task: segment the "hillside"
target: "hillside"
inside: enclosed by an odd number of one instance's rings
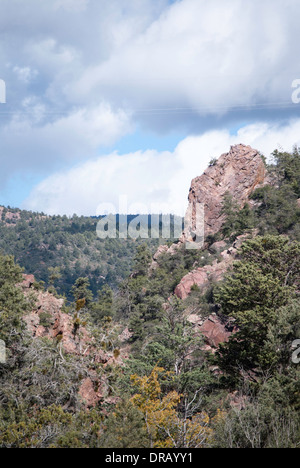
[[[192,181],[184,233],[178,242],[159,246],[154,242],[110,240],[102,243],[94,237],[95,220],[87,218],[48,217],[16,210],[2,210],[1,247],[5,253],[14,253],[18,263],[28,262],[37,277],[25,276],[10,256],[0,256],[0,338],[7,346],[7,361],[0,366],[0,447],[173,448],[243,448],[298,447],[300,434],[299,363],[293,356],[293,345],[300,337],[300,153],[296,147],[292,154],[275,151],[273,161],[268,165],[259,152],[243,145],[237,145],[212,163],[205,173]],[[55,287],[66,290],[65,279],[71,292],[69,302],[41,289],[37,281],[49,267],[60,266],[63,276],[54,282]],[[205,241],[201,249],[186,249],[186,242],[195,243],[199,236],[195,214],[196,203],[202,203],[206,209],[204,223]],[[115,294],[105,285],[92,282],[97,267],[106,271],[111,266],[115,272]],[[77,271],[74,262],[79,262],[82,269]]]
[[[55,287],[59,294],[65,295],[71,300],[70,290],[78,277],[85,277],[89,278],[91,289],[96,297],[98,290],[105,284],[116,290],[117,285],[130,274],[133,259],[137,248],[141,243],[141,239],[98,239],[96,232],[97,218],[87,217],[47,216],[43,214],[8,208],[0,207],[0,252],[14,256],[17,263],[22,266],[27,274],[33,274],[37,282],[43,281],[48,288],[52,283],[53,269],[55,269]],[[158,245],[158,240],[147,240],[150,249],[154,252]],[[129,221],[134,217],[130,216]]]

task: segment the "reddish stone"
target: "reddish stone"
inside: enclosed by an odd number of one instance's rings
[[[21,285],[24,289],[28,289],[32,287],[32,286],[35,282],[35,278],[34,275],[29,275],[23,274],[23,283],[22,281]]]
[[[79,396],[81,397],[83,404],[87,407],[95,407],[102,397],[102,396],[100,392],[95,390],[93,381],[92,381],[90,377],[84,379],[80,387],[79,392]]]
[[[216,234],[220,230],[225,218],[223,213],[222,215],[223,198],[226,192],[230,193],[234,199],[241,208],[249,201],[249,197],[257,187],[266,183],[266,171],[264,163],[258,151],[242,144],[231,146],[229,153],[221,155],[217,162],[206,170],[202,176],[193,179],[189,194],[189,204],[185,221],[185,231],[181,239],[182,242],[193,242],[193,237],[197,232],[196,208],[200,204],[204,204],[204,233],[206,238],[210,234]]]
[[[221,342],[222,343],[227,342],[231,334],[232,334],[215,314],[211,314],[199,329],[204,336],[207,344],[213,348],[217,348]]]
[[[183,300],[187,298],[191,291],[193,286],[196,285],[201,288],[208,285],[208,277],[205,268],[200,268],[191,272],[184,276],[179,284],[175,289],[175,295],[179,298]]]

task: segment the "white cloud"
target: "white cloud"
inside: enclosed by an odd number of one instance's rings
[[[35,70],[33,70],[29,67],[23,67],[21,68],[17,66],[16,65],[13,69],[14,73],[15,72],[18,77],[18,79],[26,84],[30,83],[38,74],[39,73]]]
[[[103,204],[112,204],[117,212],[121,211],[119,202],[127,201],[128,211],[131,214],[134,210],[133,204],[142,205],[141,212],[171,212],[182,215],[187,205],[187,197],[191,179],[202,174],[211,158],[218,157],[223,153],[229,151],[230,145],[241,143],[248,144],[262,152],[268,157],[280,144],[285,150],[292,150],[293,144],[300,144],[300,119],[289,122],[286,126],[262,124],[258,123],[241,128],[234,136],[227,131],[211,131],[199,136],[188,137],[181,141],[173,153],[167,152],[148,151],[119,155],[115,153],[85,163],[68,171],[55,174],[38,184],[24,204],[24,208],[36,211],[43,211],[50,214],[74,214],[94,215],[102,213]]]
[[[49,122],[48,110],[36,98],[29,98],[23,101],[22,112],[14,114],[10,122],[4,127],[0,129],[0,138],[2,149],[2,162],[0,179],[4,180],[8,173],[13,169],[20,171],[30,169],[37,172],[42,169],[46,171],[55,166],[84,159],[86,160],[97,155],[99,146],[111,145],[122,136],[130,131],[131,125],[129,116],[122,110],[113,111],[108,103],[102,103],[96,107],[80,108],[66,115],[50,115],[53,120]],[[23,151],[26,147],[26,157]]]
[[[1,0],[0,29],[3,33],[0,48],[1,77],[7,84],[7,104],[0,109],[2,113],[0,125],[1,157],[0,183],[4,184],[4,180],[25,169],[37,174],[43,174],[64,166],[66,161],[83,161],[99,154],[99,148],[112,144],[125,134],[132,131],[131,114],[120,104],[110,102],[102,92],[91,95],[81,101],[76,97],[68,99],[69,87],[79,80],[86,67],[94,63],[100,63],[133,36],[142,32],[159,14],[166,6],[168,0],[156,0],[155,5],[152,0],[133,0],[124,3],[117,0],[56,0],[52,2],[41,2],[37,0],[27,0],[20,9],[19,0]]]
[[[1,0],[0,30],[4,32],[0,47],[0,61],[7,76],[0,76],[7,82],[7,114],[0,123],[1,163],[0,183],[20,171],[44,174],[81,162],[77,169],[58,175],[62,188],[56,185],[59,193],[63,192],[65,198],[61,200],[52,193],[46,196],[49,185],[45,180],[43,188],[34,190],[29,202],[43,210],[94,213],[97,203],[109,198],[111,188],[101,176],[87,188],[91,171],[102,171],[103,163],[118,182],[114,185],[116,194],[130,192],[135,199],[140,192],[143,201],[166,199],[175,208],[181,199],[185,199],[190,179],[202,170],[203,161],[226,150],[233,139],[227,130],[208,133],[207,129],[230,128],[234,108],[235,126],[244,121],[263,122],[244,129],[237,139],[256,143],[263,149],[268,141],[272,147],[281,142],[283,146],[297,136],[298,127],[291,124],[280,130],[268,122],[283,118],[283,109],[277,104],[288,103],[294,112],[297,107],[292,105],[292,82],[300,76],[297,60],[298,55],[300,2],[296,0],[209,0],[182,0],[171,3],[167,0],[74,0],[57,0],[50,2],[27,0],[19,8],[19,0]],[[140,153],[122,156],[113,155],[97,159],[101,147],[112,144],[128,132],[132,132],[134,125],[160,132],[172,129],[173,134],[179,126],[189,134],[197,129],[203,133],[202,137],[186,138],[173,153]],[[68,196],[66,186],[73,187],[68,179],[84,171],[85,193],[80,183],[80,198],[73,189]],[[271,107],[271,112],[260,116],[265,104]],[[249,109],[258,113],[250,118]],[[95,202],[91,207],[88,193]],[[128,160],[131,168],[123,166]],[[83,163],[93,158],[94,163]],[[41,198],[37,201],[39,189]]]
[[[45,98],[57,105],[56,95],[60,97],[60,106],[80,105],[89,106],[101,101],[109,102],[113,105],[134,110],[171,107],[186,107],[196,110],[201,114],[221,115],[234,107],[254,106],[258,104],[291,102],[291,82],[297,78],[298,65],[295,59],[298,55],[300,4],[298,0],[252,0],[248,2],[241,0],[181,0],[170,5],[166,0],[134,0],[124,3],[117,0],[59,0],[41,3],[36,0],[27,0],[21,20],[23,27],[15,30],[13,16],[19,17],[17,0],[2,0],[0,24],[7,32],[7,41],[0,46],[0,54],[15,65],[16,69],[25,70],[33,67],[39,74]],[[167,114],[168,123],[172,126],[172,115]],[[135,118],[145,120],[144,112]],[[154,127],[153,118],[146,121]],[[183,113],[181,123],[187,119]],[[37,94],[42,92],[37,86]]]
[[[114,102],[124,102],[134,110],[170,107],[186,107],[199,110],[199,114],[221,115],[229,108],[261,104],[291,102],[291,84],[297,70],[296,58],[299,30],[296,18],[300,13],[300,2],[291,0],[287,3],[282,0],[254,0],[246,3],[242,0],[232,0],[228,2],[221,0],[182,0],[174,4],[164,11],[162,15],[145,30],[125,42],[104,61],[90,65],[81,75],[78,81],[72,83],[68,89],[69,97],[85,99],[97,93],[102,93]],[[168,119],[172,124],[172,116],[168,115]]]

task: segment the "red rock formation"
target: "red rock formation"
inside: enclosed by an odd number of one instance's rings
[[[95,380],[90,377],[86,377],[81,384],[79,391],[79,394],[86,407],[95,407],[99,401],[103,398],[103,394],[101,392],[99,388],[95,387]]]
[[[216,314],[211,314],[208,318],[200,327],[199,329],[204,336],[206,342],[209,346],[213,348],[217,348],[220,343],[227,342],[229,338],[232,333],[220,319]]]
[[[212,265],[208,265],[196,269],[185,275],[175,289],[175,294],[179,299],[185,300],[191,292],[193,286],[195,285],[204,292],[209,287],[212,282],[217,282],[223,279],[224,275],[232,265],[236,257],[237,250],[248,236],[249,235],[242,235],[237,238],[232,247],[229,248],[220,253],[222,260],[221,261],[215,260]],[[223,245],[222,243],[217,243],[216,248]]]
[[[266,178],[266,173],[264,163],[258,151],[248,146],[240,144],[232,147],[228,153],[224,154],[199,177],[197,177],[192,181],[189,196],[189,203],[185,223],[185,231],[181,240],[183,242],[192,242],[197,232],[199,220],[196,219],[197,207],[200,203],[204,205],[204,235],[214,234],[219,231],[224,221],[224,215],[222,215],[222,205],[224,194],[229,191],[233,198],[242,208],[249,199],[250,196],[257,187],[265,182]]]
[[[233,325],[232,321],[225,317],[221,317],[214,313],[204,320],[201,316],[194,314],[189,315],[187,319],[193,326],[195,333],[200,334],[204,337],[205,345],[201,348],[205,351],[215,352],[221,343],[226,343],[231,335],[237,331],[237,328]]]
[[[35,308],[23,318],[31,335],[35,338],[47,337],[51,340],[58,340],[62,348],[65,353],[89,358],[91,366],[92,368],[96,363],[101,364],[105,367],[108,365],[112,366],[117,365],[122,366],[124,361],[129,355],[127,340],[130,336],[130,332],[127,328],[120,334],[119,338],[123,345],[118,356],[115,357],[113,352],[107,352],[95,345],[95,341],[88,331],[85,326],[80,326],[80,328],[76,333],[74,327],[74,317],[62,311],[64,299],[58,299],[48,292],[34,290],[32,286],[35,280],[33,275],[24,275],[24,280],[20,285],[26,296],[35,295]],[[82,382],[79,389],[79,395],[83,403],[87,407],[94,407],[103,397],[107,403],[108,401],[105,375],[101,379],[94,370],[90,369],[87,376]]]
[[[21,286],[23,289],[27,289],[31,288],[35,281],[34,275],[28,275],[24,274],[23,277],[24,278],[22,284],[21,282]]]

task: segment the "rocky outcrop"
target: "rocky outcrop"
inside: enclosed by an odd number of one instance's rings
[[[177,250],[183,247],[181,242],[178,243],[176,243],[172,244],[169,248],[167,245],[163,245],[159,246],[159,247],[153,256],[151,265],[150,266],[150,271],[152,271],[158,268],[158,262],[161,255],[165,254],[172,255],[176,254]]]
[[[237,329],[232,319],[213,313],[206,318],[204,318],[195,314],[191,314],[187,316],[187,320],[193,325],[194,332],[201,335],[204,339],[204,344],[202,347],[203,351],[209,351],[214,353],[217,349],[221,343],[226,343],[229,339],[231,335],[237,331]]]
[[[227,342],[233,331],[234,330],[225,323],[215,314],[211,314],[199,328],[200,332],[202,333],[205,338],[206,343],[212,348],[216,348],[220,345],[218,344]]]
[[[28,330],[33,338],[47,338],[51,340],[55,340],[66,354],[75,355],[81,358],[86,358],[87,364],[87,375],[81,382],[78,393],[83,403],[87,408],[95,406],[102,399],[109,403],[111,399],[108,395],[108,389],[105,375],[101,379],[93,369],[96,364],[101,364],[104,368],[107,366],[122,366],[124,362],[129,356],[129,349],[127,341],[131,335],[127,327],[119,336],[119,340],[122,344],[122,348],[115,355],[113,351],[107,351],[96,345],[95,341],[86,327],[82,325],[77,329],[72,315],[63,312],[64,299],[57,298],[52,294],[46,291],[39,291],[34,288],[35,279],[33,275],[23,275],[23,281],[19,286],[23,289],[24,295],[30,298],[34,297],[34,309],[23,318]]]
[[[234,199],[239,205],[242,208],[249,199],[250,196],[257,187],[265,183],[266,177],[266,172],[264,163],[258,151],[242,144],[231,147],[229,152],[222,155],[217,161],[213,161],[206,171],[200,177],[196,177],[192,182],[189,194],[189,204],[185,220],[185,230],[181,240],[183,242],[193,242],[197,235],[200,239],[203,235],[201,221],[197,212],[201,214],[201,206],[204,210],[204,237],[215,234],[219,231],[224,221],[224,216],[222,212],[223,199],[226,192],[230,193]]]
[[[24,273],[23,277],[23,281],[20,286],[25,290],[31,288],[35,282],[35,278],[34,275],[25,275]]]
[[[193,286],[197,286],[203,293],[207,290],[212,283],[217,282],[223,279],[224,275],[232,265],[235,260],[238,249],[249,235],[241,235],[236,240],[231,247],[225,250],[220,253],[221,261],[217,259],[210,265],[198,268],[185,275],[175,289],[174,293],[180,299],[184,300],[188,297],[192,290]],[[216,250],[225,244],[219,242],[214,244]]]
[[[4,224],[9,227],[9,226],[13,226],[20,218],[21,217],[19,212],[17,211],[11,211],[8,209],[2,206],[0,206],[0,224],[1,222]]]

